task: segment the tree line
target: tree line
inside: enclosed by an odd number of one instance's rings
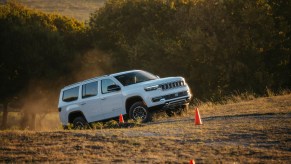
[[[185,77],[193,90],[195,97],[202,99],[220,100],[224,96],[230,95],[236,92],[253,92],[263,95],[267,88],[277,91],[291,86],[290,61],[290,16],[291,6],[290,2],[282,0],[240,0],[236,1],[228,0],[198,0],[194,1],[180,0],[174,0],[164,1],[160,0],[146,1],[114,1],[106,2],[104,7],[97,11],[91,16],[89,25],[94,37],[93,42],[101,48],[111,51],[116,61],[115,66],[120,69],[139,68],[151,71],[162,76],[181,75]]]
[[[190,86],[195,97],[204,100],[212,100],[219,101],[223,97],[239,92],[253,92],[263,96],[267,88],[277,91],[284,89],[290,89],[291,79],[290,53],[291,42],[290,38],[291,34],[291,2],[282,0],[151,0],[107,0],[102,8],[91,14],[89,23],[80,22],[74,19],[54,14],[47,14],[27,8],[17,3],[8,1],[0,6],[0,101],[6,106],[11,100],[19,98],[31,80],[47,81],[48,88],[57,88],[56,94],[59,88],[66,84],[74,82],[71,76],[76,66],[80,65],[81,61],[75,60],[86,52],[93,49],[103,50],[111,58],[112,66],[111,70],[105,73],[117,72],[132,69],[143,69],[161,76],[184,76]],[[52,99],[57,102],[57,93]],[[38,93],[45,96],[45,93]]]
[[[84,23],[76,21],[75,19],[69,18],[55,14],[47,14],[37,11],[29,9],[15,2],[8,1],[6,4],[0,4],[0,94],[0,103],[3,104],[4,111],[3,112],[2,127],[6,126],[8,112],[7,108],[9,103],[15,100],[18,102],[26,98],[28,87],[32,81],[37,81],[36,84],[44,81],[47,88],[55,88],[59,86],[66,75],[71,72],[73,65],[74,59],[83,49],[85,45],[81,41],[86,32],[86,28]],[[30,90],[34,96],[35,100],[30,101],[35,102],[39,97],[50,96],[45,91],[37,86],[33,86],[33,89]],[[55,98],[52,100],[57,100],[58,95],[56,93]]]

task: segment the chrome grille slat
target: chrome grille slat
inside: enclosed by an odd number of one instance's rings
[[[162,84],[161,83],[159,87],[163,90],[172,89],[179,87],[185,86],[185,85],[184,81],[180,80],[182,81],[176,81]]]

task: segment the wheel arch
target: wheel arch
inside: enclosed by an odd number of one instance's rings
[[[75,111],[71,112],[68,116],[68,121],[69,123],[73,123],[73,122],[76,117],[81,117],[79,116],[83,117],[87,122],[87,120],[85,116],[82,111]]]
[[[133,96],[128,98],[127,99],[125,104],[126,112],[128,115],[129,113],[130,107],[135,103],[140,101],[143,102],[144,102],[143,98],[140,96]]]

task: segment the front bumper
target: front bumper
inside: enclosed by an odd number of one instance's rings
[[[190,97],[191,95],[189,91],[182,91],[174,93],[164,95],[162,96],[154,97],[150,100],[155,103],[156,102],[165,102],[171,100],[179,99],[180,98],[189,96]]]
[[[163,109],[171,109],[179,107],[186,105],[188,105],[191,99],[192,98],[188,97],[186,98],[180,99],[167,102],[164,104]]]
[[[172,110],[189,104],[191,100],[191,96],[187,97],[186,97],[178,99],[167,101],[165,103],[148,108],[150,109],[150,111],[154,112],[161,111]]]

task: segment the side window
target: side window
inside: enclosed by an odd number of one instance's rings
[[[98,81],[90,83],[89,83],[82,86],[82,98],[85,98],[95,96],[98,94]]]
[[[110,79],[105,79],[101,81],[101,86],[103,87],[101,87],[103,95],[104,94],[111,92],[107,90],[108,86],[113,85],[115,85],[115,82]]]
[[[63,95],[62,100],[66,102],[69,102],[74,101],[78,99],[79,89],[79,87],[74,87],[76,88],[73,88],[63,91]]]

